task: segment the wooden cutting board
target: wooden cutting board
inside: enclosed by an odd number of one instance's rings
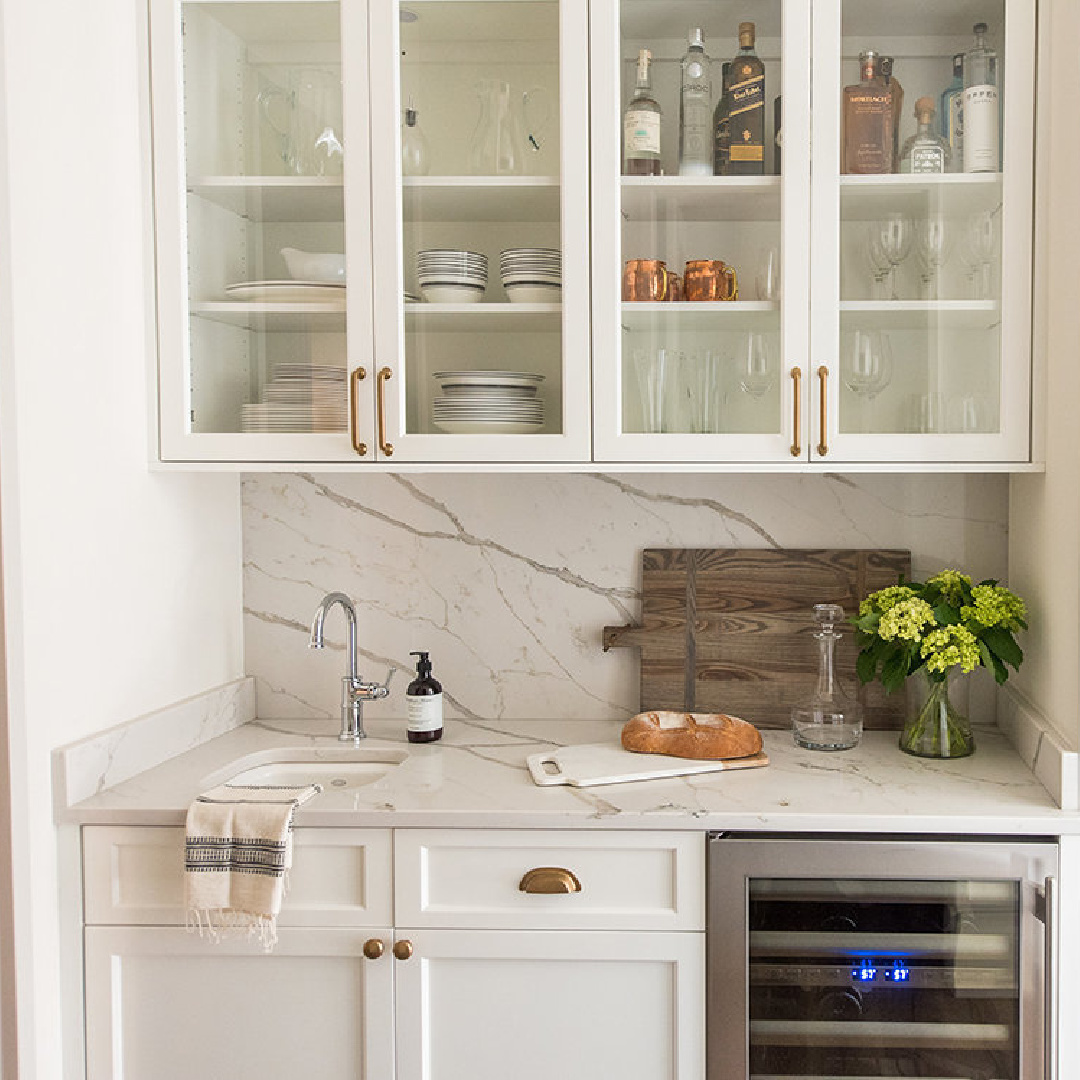
[[[849,615],[857,612],[859,601],[870,592],[897,583],[901,575],[910,579],[910,552],[900,550],[851,549],[645,549],[642,564],[642,624],[604,628],[603,647],[632,646],[641,650],[639,710],[718,711],[738,716],[762,728],[789,728],[791,705],[809,697],[815,688],[819,663],[812,611],[814,603],[839,603]],[[855,672],[856,649],[851,628],[845,627],[837,655],[837,671],[844,690],[866,705],[866,728],[893,729],[902,727],[905,701],[902,690],[886,696],[878,682],[860,688]]]

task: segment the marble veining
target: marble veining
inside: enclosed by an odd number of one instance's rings
[[[367,707],[369,717],[402,717],[412,649],[428,649],[445,692],[447,716],[479,721],[534,717],[624,719],[637,711],[637,658],[630,649],[601,652],[601,628],[639,618],[640,554],[644,547],[801,547],[868,546],[909,548],[916,576],[954,565],[976,575],[1004,578],[1007,570],[1007,478],[993,475],[521,474],[259,474],[245,477],[243,489],[244,579],[246,671],[256,679],[259,717],[333,717],[338,711],[343,625],[327,623],[338,650],[312,654],[306,649],[309,620],[322,594],[340,588],[357,604],[362,674],[381,679],[389,665],[400,668],[390,699]],[[973,701],[979,715],[992,717],[992,680],[984,680]]]

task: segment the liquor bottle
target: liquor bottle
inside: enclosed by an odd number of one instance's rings
[[[739,25],[740,52],[732,59],[729,75],[730,119],[730,143],[726,175],[760,175],[764,173],[764,117],[765,95],[764,65],[754,50],[755,36],[755,23],[742,21]]]
[[[731,62],[724,62],[722,66],[722,90],[713,117],[714,153],[714,175],[726,175],[727,171],[730,142],[730,108],[729,81]]]
[[[860,53],[860,82],[846,87],[843,92],[843,121],[842,172],[849,174],[867,174],[888,173],[893,171],[894,122],[892,89],[875,75],[875,65],[879,55],[871,49]]]
[[[1000,165],[999,136],[999,111],[997,77],[997,55],[985,44],[986,24],[980,22],[974,26],[975,44],[964,56],[963,65],[964,88],[963,92],[964,172],[997,172]]]
[[[624,175],[649,176],[662,175],[660,156],[661,109],[652,92],[650,76],[651,51],[642,48],[638,53],[636,87],[624,115]]]
[[[963,53],[953,55],[953,81],[941,92],[939,118],[941,134],[950,146],[952,160],[951,171],[961,171],[963,164]]]
[[[915,113],[917,124],[917,132],[906,140],[901,154],[900,169],[901,173],[943,173],[948,171],[951,158],[951,151],[949,145],[934,129],[933,121],[935,114],[932,98],[926,96],[918,99],[915,105]]]
[[[891,96],[893,121],[893,153],[892,172],[899,172],[900,152],[900,138],[902,111],[904,94],[903,88],[893,73],[894,57],[880,56],[875,68],[875,73],[881,84],[887,89]]]
[[[690,31],[688,49],[681,62],[682,74],[679,138],[679,176],[711,176],[714,168],[712,127],[710,59],[705,53],[701,28]]]

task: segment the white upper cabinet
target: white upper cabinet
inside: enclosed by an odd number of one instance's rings
[[[909,463],[920,468],[1019,467],[1031,461],[1032,207],[1035,9],[1029,0],[523,0],[149,0],[157,260],[159,457],[168,462],[394,465],[402,463],[748,466],[772,468]]]

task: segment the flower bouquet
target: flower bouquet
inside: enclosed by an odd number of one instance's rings
[[[1009,678],[1009,668],[1018,669],[1024,657],[1014,635],[1027,627],[1024,601],[993,579],[973,584],[971,578],[955,570],[944,570],[922,583],[903,583],[876,591],[861,602],[858,616],[852,618],[858,646],[857,673],[862,684],[878,678],[888,693],[898,689],[909,676],[921,671],[927,682],[926,693],[911,714],[900,738],[900,747],[907,752],[927,757],[960,757],[974,752],[974,741],[968,720],[949,699],[949,677],[970,674],[978,665],[990,669],[999,685]]]

